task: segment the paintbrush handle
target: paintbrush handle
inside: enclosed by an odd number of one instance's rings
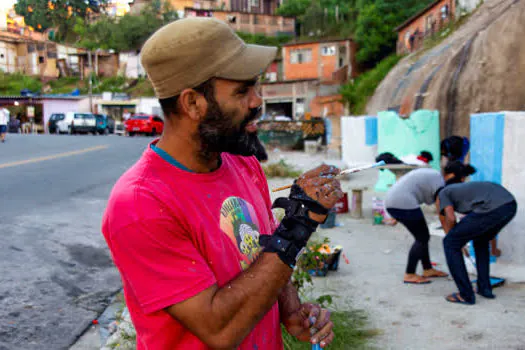
[[[381,161],[376,163],[364,166],[351,169],[347,169],[340,172],[336,177],[338,177],[342,175],[354,173],[361,171],[378,167],[385,165],[385,161]],[[291,188],[294,185],[288,185],[280,187],[273,189],[272,188],[272,192],[277,192]]]
[[[273,189],[272,188],[272,192],[276,192],[288,189],[292,187],[294,185],[287,185],[285,186],[280,187]]]

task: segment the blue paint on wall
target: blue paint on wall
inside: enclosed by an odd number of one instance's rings
[[[365,144],[368,146],[372,146],[377,144],[378,134],[378,128],[377,117],[370,116],[366,116],[368,117],[365,117]]]
[[[332,123],[330,119],[328,118],[324,118],[325,132],[326,143],[327,145],[331,143],[332,139]]]
[[[470,119],[471,157],[470,163],[478,170],[472,177],[472,181],[489,181],[501,184],[502,178],[503,147],[504,145],[504,113],[485,113],[481,114],[473,114]]]

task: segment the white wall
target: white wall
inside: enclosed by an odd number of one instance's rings
[[[462,14],[462,12],[467,13],[469,13],[473,11],[478,5],[481,1],[482,0],[457,0],[456,7],[456,16],[458,16]]]
[[[2,5],[0,5],[0,30],[7,30],[7,12],[5,8],[2,8]]]
[[[366,164],[373,163],[377,154],[377,144],[373,145],[366,145],[366,116],[361,116],[359,117],[341,117],[341,124],[342,150],[342,158],[348,167],[352,167]]]
[[[518,206],[518,211],[516,216],[503,231],[499,236],[499,245],[502,250],[501,260],[525,265],[525,186],[523,185],[525,177],[525,164],[522,153],[525,149],[525,112],[502,112],[505,114],[504,123],[504,139],[502,170],[502,185],[506,188],[514,195],[517,200]]]
[[[134,52],[129,52],[125,53],[120,53],[119,58],[121,64],[125,66],[124,73],[127,78],[138,78],[139,75],[145,78],[146,73],[143,67],[140,62],[140,55],[138,55]]]
[[[5,42],[0,41],[0,70],[5,72],[12,73],[16,72],[16,62],[17,54],[16,47],[12,44]]]
[[[42,102],[44,123],[45,132],[48,133],[48,122],[51,115],[55,113],[66,113],[70,111],[77,111],[79,106],[79,100],[68,100],[50,99],[48,100],[43,100]]]
[[[144,97],[139,99],[139,103],[137,104],[137,108],[136,112],[139,113],[154,114],[158,115],[162,117],[163,115],[161,107],[159,102],[157,98],[153,97]]]

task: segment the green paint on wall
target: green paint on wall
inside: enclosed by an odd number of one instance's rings
[[[439,111],[419,110],[411,114],[409,118],[400,118],[396,112],[388,111],[378,113],[378,154],[389,152],[398,158],[412,154],[418,155],[421,151],[427,151],[431,153],[434,159],[430,165],[435,169],[440,170],[440,156]],[[395,182],[395,175],[391,172],[387,170],[380,172],[378,181],[374,189],[379,192],[386,192]]]

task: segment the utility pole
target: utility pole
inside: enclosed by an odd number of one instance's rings
[[[89,79],[88,83],[89,89],[89,102],[90,110],[91,114],[93,112],[92,99],[92,69],[93,71],[92,62],[91,52],[89,49],[88,54],[89,73]]]

